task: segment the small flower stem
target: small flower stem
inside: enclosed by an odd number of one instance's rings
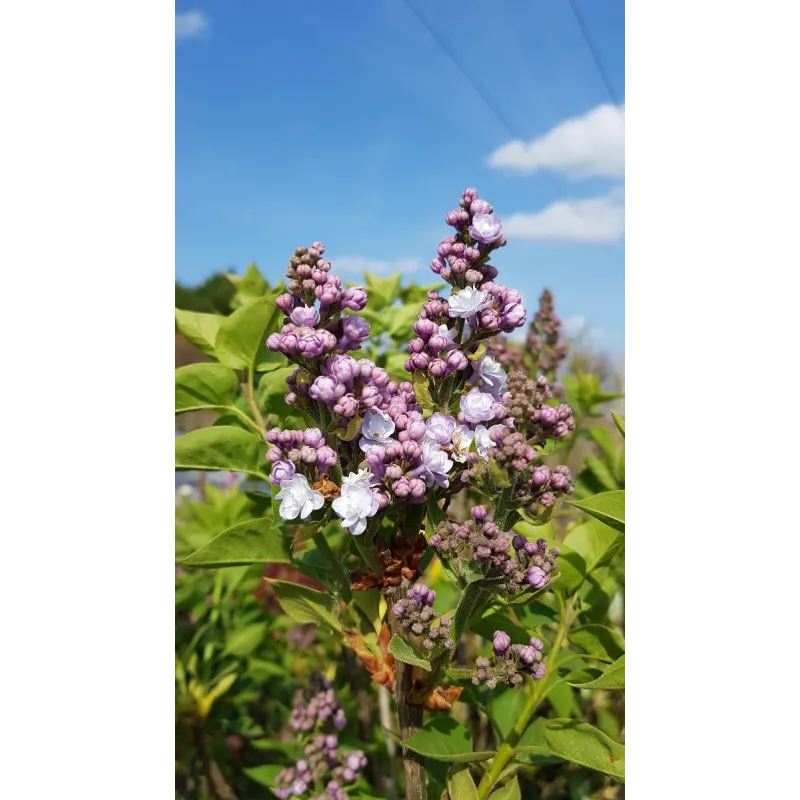
[[[575,600],[575,596],[570,597],[565,603],[561,594],[556,592],[560,613],[559,627],[546,663],[546,679],[534,682],[530,688],[531,678],[525,678],[530,690],[527,701],[517,721],[499,749],[488,772],[483,777],[478,788],[478,800],[486,800],[507,764],[513,757],[517,745],[529,723],[534,712],[545,692],[546,686],[555,676],[557,658],[572,621],[572,613]]]
[[[266,435],[266,424],[262,415],[255,401],[254,392],[254,369],[252,366],[248,369],[247,376],[247,382],[242,384],[242,388],[243,394],[254,417],[255,422],[259,429],[262,435]]]

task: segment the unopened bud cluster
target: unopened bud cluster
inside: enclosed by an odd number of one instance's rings
[[[312,731],[329,723],[337,730],[342,730],[346,725],[346,717],[344,711],[336,699],[333,689],[329,681],[320,676],[318,680],[322,682],[322,688],[308,702],[301,693],[292,709],[289,724],[293,731],[303,733]]]
[[[554,309],[553,297],[550,291],[545,289],[540,297],[540,306],[529,328],[525,346],[538,368],[546,372],[554,372],[560,363],[566,356],[566,347],[559,342],[561,326],[561,321]]]
[[[485,507],[478,505],[471,509],[471,519],[461,524],[448,520],[440,522],[431,538],[429,544],[440,554],[445,557],[458,557],[501,568],[509,560],[510,538],[509,533],[501,531],[489,515]]]
[[[493,650],[490,658],[483,657],[476,659],[476,668],[471,677],[472,683],[476,685],[484,684],[490,689],[494,689],[498,682],[511,686],[515,686],[523,681],[523,675],[528,674],[535,680],[540,680],[545,677],[546,667],[542,660],[543,641],[532,636],[528,645],[511,644],[510,636],[502,631],[495,631],[493,639]]]
[[[553,394],[545,376],[541,375],[534,381],[525,372],[518,370],[508,375],[507,388],[511,396],[506,402],[508,413],[516,420],[516,429],[523,433],[530,444],[544,445],[548,438],[565,438],[575,427],[571,406],[563,403],[555,407],[548,405],[547,401]]]
[[[274,485],[279,486],[281,482],[299,472],[314,482],[332,466],[337,463],[337,454],[331,447],[327,446],[325,438],[319,428],[312,428],[305,430],[284,430],[273,428],[266,433],[266,440],[271,446],[266,455],[267,459],[272,465],[270,480]]]
[[[437,628],[431,625],[439,616],[432,606],[437,593],[423,584],[417,583],[409,590],[404,598],[393,605],[392,612],[398,620],[407,634],[422,638],[422,650],[430,650],[439,644],[445,644],[449,642],[449,631],[452,620],[448,617],[442,617]]]

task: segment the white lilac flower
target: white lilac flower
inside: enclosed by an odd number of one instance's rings
[[[467,453],[470,449],[476,435],[467,426],[461,425],[455,428],[452,438],[453,445],[452,458],[461,463],[465,462]]]
[[[333,500],[332,506],[334,511],[342,520],[342,526],[348,529],[351,534],[357,536],[363,534],[367,526],[367,519],[374,516],[377,512],[379,507],[379,502],[368,486],[360,482],[353,482],[342,486],[340,497]]]
[[[448,444],[451,440],[453,432],[456,427],[456,420],[452,417],[436,412],[430,418],[426,424],[426,430],[425,437],[439,445]]]
[[[360,484],[368,487],[376,484],[376,477],[367,469],[359,469],[358,472],[352,472],[348,475],[343,477],[342,486],[346,486]]]
[[[449,305],[449,317],[465,318],[469,324],[474,324],[477,314],[491,305],[491,300],[488,293],[472,286],[468,286],[455,293],[451,294],[448,301]]]
[[[442,450],[438,444],[429,440],[425,440],[422,445],[422,465],[413,470],[411,474],[424,480],[428,489],[435,484],[444,488],[449,488],[449,479],[446,474],[453,468],[453,463],[448,457],[447,453]]]
[[[460,405],[461,411],[465,420],[473,424],[490,420],[494,417],[494,407],[495,400],[492,395],[474,388],[467,394],[462,396],[460,400]]]
[[[499,362],[489,355],[485,355],[480,360],[474,369],[474,373],[470,381],[472,383],[478,383],[482,388],[486,386],[486,391],[492,394],[494,398],[498,399],[505,393],[507,377],[506,373]]]
[[[364,416],[361,428],[361,438],[359,442],[360,449],[364,452],[368,452],[369,448],[375,446],[384,447],[391,441],[391,437],[395,430],[395,423],[387,414],[379,410],[371,409]]]
[[[281,501],[278,512],[283,520],[293,520],[300,516],[304,521],[315,510],[320,509],[324,504],[324,497],[320,492],[312,489],[304,475],[297,474],[283,480],[280,485],[280,491],[275,495],[276,499]]]
[[[458,333],[457,329],[454,327],[449,327],[445,324],[439,325],[438,334],[444,338],[448,342],[446,349],[450,349],[450,346],[453,345]]]
[[[502,235],[502,221],[493,213],[491,214],[475,214],[469,229],[470,236],[474,239],[486,244],[490,244],[500,239]]]
[[[478,455],[484,460],[489,461],[489,450],[496,445],[490,438],[490,434],[496,430],[503,430],[505,426],[499,424],[488,428],[482,425],[478,425],[475,430],[475,439]]]

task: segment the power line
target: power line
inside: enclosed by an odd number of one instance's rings
[[[570,7],[592,56],[597,69],[614,104],[619,107],[621,103],[614,89],[602,62],[589,31],[588,26],[577,4],[576,0],[568,0]]]

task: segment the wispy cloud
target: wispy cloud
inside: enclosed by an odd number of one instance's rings
[[[367,272],[378,275],[389,275],[398,272],[406,273],[418,270],[422,264],[421,259],[411,258],[404,258],[388,260],[374,259],[346,255],[332,259],[332,267],[333,271],[361,273]]]
[[[562,172],[573,178],[594,177],[611,177],[618,178],[624,176],[624,106],[603,104],[581,116],[565,120],[542,136],[530,141],[514,140],[500,147],[489,156],[488,164],[493,167],[521,173],[532,173],[543,169]]]
[[[199,11],[188,11],[181,13],[176,13],[175,17],[176,27],[176,40],[182,40],[199,36],[205,33],[209,28],[207,16]]]
[[[619,241],[624,234],[625,218],[624,188],[617,187],[604,196],[585,199],[568,199],[555,202],[538,212],[514,214],[504,221],[504,232],[507,236],[525,239],[558,242],[574,242],[607,244]]]

